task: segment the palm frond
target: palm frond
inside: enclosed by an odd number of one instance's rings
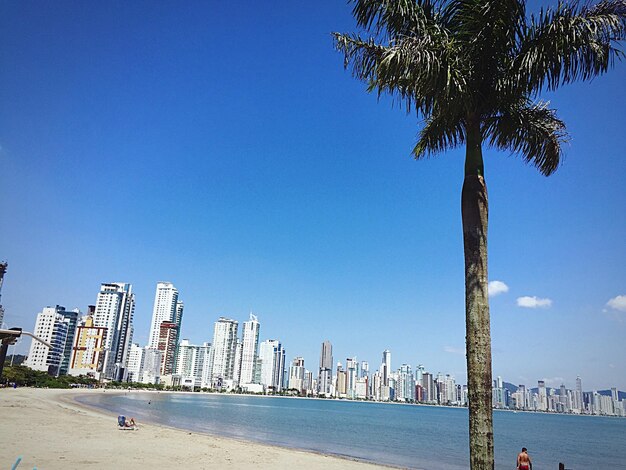
[[[376,68],[382,57],[386,49],[384,46],[375,43],[373,39],[364,40],[358,35],[336,33],[332,33],[334,40],[336,49],[344,54],[344,67],[352,69],[353,76],[358,79],[366,82],[373,81],[376,77]]]
[[[466,74],[462,67],[463,62],[454,46],[453,42],[449,41],[445,30],[433,27],[430,35],[425,35],[420,38],[406,37],[389,46],[385,46],[375,43],[373,39],[365,40],[355,35],[333,33],[336,48],[344,53],[344,66],[351,68],[354,76],[368,83],[368,90],[399,96],[409,112],[413,107],[425,116],[431,114],[435,102],[444,107],[446,102],[459,105],[468,94]]]
[[[482,132],[485,137],[491,145],[499,149],[521,154],[524,161],[533,165],[546,177],[557,169],[562,158],[562,144],[567,141],[567,135],[565,131],[565,125],[556,115],[555,111],[548,108],[548,104],[544,102],[533,104],[522,102],[495,116],[485,119]]]
[[[444,112],[431,115],[426,121],[419,134],[418,140],[412,152],[416,160],[422,159],[426,157],[435,155],[448,149],[457,147],[465,142],[465,132],[463,119],[459,116],[455,116],[449,113]]]
[[[513,61],[511,69],[517,80],[528,92],[537,93],[546,85],[549,89],[554,89],[563,84],[581,80],[588,80],[607,71],[614,63],[615,59],[623,57],[623,52],[617,48],[617,42],[626,39],[626,0],[604,0],[592,7],[562,4],[555,9],[542,10],[537,17],[532,16],[528,27],[521,40],[519,52]]]
[[[353,10],[353,14],[359,26],[378,35],[384,33],[389,40],[397,37],[413,35],[425,28],[426,24],[432,23],[436,13],[435,3],[429,0],[356,0]]]

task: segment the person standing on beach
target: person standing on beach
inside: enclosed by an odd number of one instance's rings
[[[517,467],[515,467],[519,470],[532,470],[532,462],[530,457],[527,452],[527,450],[524,446],[519,454],[518,453],[517,460]]]

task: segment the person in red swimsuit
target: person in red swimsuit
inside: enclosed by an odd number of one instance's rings
[[[518,454],[517,459],[517,469],[520,470],[532,470],[532,462],[530,457],[527,452],[527,448],[523,447],[521,452]]]

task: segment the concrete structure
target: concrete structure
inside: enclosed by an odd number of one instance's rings
[[[143,354],[141,381],[142,383],[151,384],[159,384],[161,375],[160,372],[162,360],[162,351],[145,346]]]
[[[261,384],[268,390],[272,390],[279,393],[284,387],[285,352],[279,340],[268,340],[261,343],[260,348],[259,355],[261,359]]]
[[[153,311],[149,337],[148,346],[152,348],[158,348],[161,323],[166,322],[176,322],[178,315],[178,310],[177,306],[179,293],[172,283],[168,282],[158,282],[156,288],[155,296],[153,306]],[[182,309],[180,316],[182,320]]]
[[[333,365],[332,346],[331,342],[327,340],[322,343],[321,350],[317,385],[318,391],[317,389],[318,395],[331,396],[332,392],[332,369]]]
[[[389,379],[391,372],[391,352],[388,350],[383,351],[381,368],[382,380],[382,385],[389,385]]]
[[[85,375],[99,379],[104,365],[105,348],[107,333],[107,327],[95,327],[93,315],[95,311],[95,306],[89,306],[87,315],[81,318],[76,329],[75,338],[72,350],[72,356],[70,361],[68,374],[76,376]]]
[[[253,383],[255,375],[255,368],[258,356],[258,347],[259,341],[260,325],[256,316],[251,313],[249,320],[243,323],[242,341],[241,370],[239,379],[239,383],[242,384]]]
[[[0,262],[0,328],[2,328],[2,324],[4,320],[4,312],[5,312],[1,302],[1,295],[4,276],[5,275],[7,270],[8,264],[5,260],[4,262]]]
[[[59,371],[59,375],[65,375],[69,373],[70,365],[73,353],[73,349],[78,321],[81,314],[80,310],[78,308],[71,310],[64,310],[58,312],[66,318],[68,323],[67,340],[66,340]]]
[[[237,340],[238,322],[221,316],[215,324],[211,353],[211,367],[210,374],[213,387],[221,388],[223,383],[228,380],[233,380],[234,376],[236,348]]]
[[[52,347],[51,348],[33,339],[31,345],[28,357],[23,364],[35,370],[44,371],[53,376],[59,376],[64,353],[68,339],[68,333],[70,320],[63,315],[65,308],[57,305],[57,306],[44,308],[37,316],[34,332],[34,335],[49,343]],[[69,338],[70,344],[73,338]]]
[[[127,368],[127,382],[140,382],[142,377],[143,371],[143,363],[144,349],[137,344],[133,343],[130,349]]]
[[[107,328],[105,343],[105,355],[102,375],[106,379],[121,381],[125,380],[128,356],[132,342],[133,328],[132,322],[135,308],[135,297],[132,291],[132,285],[127,283],[103,283],[98,294],[94,315],[94,326]]]
[[[301,393],[305,390],[305,374],[304,359],[301,357],[297,357],[293,359],[290,369],[289,367],[288,389],[294,389]]]
[[[159,331],[159,339],[157,345],[157,349],[162,352],[162,361],[160,369],[160,375],[170,375],[173,373],[177,346],[177,340],[179,335],[178,330],[178,325],[175,323],[165,321],[161,323]]]

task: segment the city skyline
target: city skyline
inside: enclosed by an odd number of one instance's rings
[[[263,318],[263,330],[309,362],[320,355],[318,340],[330,339],[335,358],[355,357],[377,361],[388,346],[395,357],[436,365],[465,382],[463,257],[458,196],[462,181],[462,151],[451,151],[437,159],[415,163],[410,156],[421,123],[393,108],[389,99],[363,95],[363,88],[342,69],[342,57],[332,47],[331,31],[353,31],[355,21],[346,5],[330,2],[300,6],[285,1],[265,9],[258,5],[186,5],[90,5],[63,2],[53,5],[4,4],[0,22],[0,202],[0,259],[9,262],[2,289],[5,324],[33,330],[36,315],[45,305],[84,309],[93,304],[100,282],[129,282],[136,297],[134,337],[140,344],[147,344],[155,281],[168,280],[184,293],[185,319],[181,335],[196,344],[211,340],[213,317],[244,318],[251,310]],[[544,95],[566,123],[572,138],[562,167],[548,179],[506,154],[485,150],[491,208],[489,249],[494,373],[514,382],[529,383],[539,377],[556,387],[583,375],[586,384],[602,386],[613,376],[619,389],[626,390],[626,310],[626,227],[625,142],[626,64],[620,61],[612,73]],[[22,340],[16,350],[23,353],[29,349]],[[537,11],[539,3],[530,2],[528,12]]]
[[[54,374],[86,374],[88,369],[70,371],[78,354],[83,354],[83,350],[72,350],[72,346],[82,346],[86,342],[79,331],[86,327],[92,338],[101,337],[84,352],[89,358],[97,358],[92,349],[102,343],[101,377],[114,380],[153,381],[165,375],[177,374],[186,377],[182,371],[189,367],[187,353],[182,353],[184,365],[174,363],[174,358],[179,356],[179,346],[184,350],[190,348],[208,348],[202,359],[197,359],[195,375],[202,376],[202,387],[231,382],[248,385],[256,382],[280,392],[292,376],[292,362],[301,361],[302,375],[306,371],[316,382],[315,393],[334,397],[336,383],[341,373],[346,374],[343,386],[354,391],[355,381],[362,373],[369,377],[369,358],[347,357],[343,360],[333,356],[333,343],[327,339],[322,342],[318,367],[312,358],[306,363],[302,354],[290,351],[288,356],[280,339],[260,339],[260,323],[256,314],[249,312],[249,320],[242,322],[241,334],[238,333],[239,320],[221,316],[213,323],[213,335],[210,342],[206,339],[196,345],[180,334],[183,311],[176,308],[181,303],[178,299],[178,291],[170,282],[157,282],[152,312],[156,312],[163,303],[163,296],[158,294],[164,289],[176,291],[175,298],[167,294],[167,304],[173,303],[172,315],[179,323],[172,323],[169,318],[161,318],[159,344],[155,345],[132,336],[136,327],[133,314],[135,300],[132,283],[101,283],[96,305],[89,305],[83,317],[79,308],[67,311],[64,306],[44,307],[36,317],[35,334],[58,346],[48,355],[48,348],[35,341],[31,341],[26,365],[37,370],[50,370]],[[437,377],[450,377],[455,381],[455,375],[419,360],[399,360],[400,366],[392,364],[392,351],[387,347],[381,354],[380,367],[372,369],[371,379],[377,388],[389,387],[392,374],[414,371],[421,378],[423,374],[433,380],[435,369]],[[536,379],[539,385],[556,390],[566,388],[582,393],[581,378],[578,374],[573,387],[565,378],[559,378],[558,383],[542,378]],[[591,391],[620,389],[613,384],[606,383],[598,387],[592,387]],[[494,387],[502,388],[501,375],[494,371]],[[130,339],[120,339],[120,329],[130,331]],[[507,382],[515,386],[530,390],[526,383]],[[382,393],[373,395],[378,400],[386,400],[389,396]],[[88,330],[93,326],[105,330],[104,334]],[[149,323],[152,332],[155,322],[154,314]],[[165,338],[170,346],[164,347],[160,344]],[[94,374],[96,361],[89,372]],[[124,358],[117,362],[109,357]],[[65,344],[65,338],[71,336],[69,343]],[[499,402],[494,395],[494,404]],[[403,383],[401,389],[409,386]],[[119,346],[112,345],[116,340]],[[126,321],[124,328],[119,327]]]

